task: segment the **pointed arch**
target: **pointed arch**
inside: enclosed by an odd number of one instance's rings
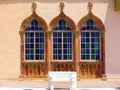
[[[36,7],[36,3],[33,3],[33,10],[32,14],[23,21],[20,27],[20,31],[21,43],[20,48],[21,46],[21,53],[20,51],[21,57],[21,77],[24,77],[25,76],[23,72],[25,68],[23,66],[24,64],[29,65],[29,63],[31,64],[28,68],[27,66],[28,70],[32,68],[33,68],[33,72],[31,73],[35,72],[37,73],[32,76],[29,71],[26,77],[40,77],[38,67],[36,71],[37,64],[42,62],[43,63],[45,64],[46,58],[45,49],[46,51],[45,44],[45,39],[46,41],[45,33],[48,29],[47,25],[45,21],[42,17],[38,16],[36,12],[35,11]],[[41,69],[44,67],[40,68]],[[35,67],[33,67],[34,65]]]
[[[86,63],[84,64],[90,65],[91,62],[96,65],[99,64],[99,68],[102,70],[100,71],[99,69],[99,74],[100,72],[99,76],[96,75],[96,72],[97,71],[94,71],[94,67],[93,69],[92,67],[93,70],[91,70],[95,72],[92,73],[92,74],[95,73],[95,75],[93,76],[101,77],[103,77],[101,76],[105,74],[105,38],[104,34],[105,30],[105,27],[103,23],[98,17],[93,14],[91,10],[92,8],[92,3],[89,3],[89,10],[88,14],[81,19],[78,23],[77,26],[77,30],[81,31],[80,32],[80,48],[81,46],[80,51],[80,62],[81,64]],[[92,76],[93,75],[89,76],[92,77]],[[82,68],[81,66],[80,68]],[[87,68],[86,66],[85,68]],[[85,72],[87,72],[86,70]],[[83,76],[84,78],[84,75]]]

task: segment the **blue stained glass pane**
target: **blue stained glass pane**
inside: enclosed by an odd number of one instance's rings
[[[35,30],[35,27],[33,26],[31,26],[31,30]]]
[[[38,60],[39,60],[39,55],[36,55],[35,59]]]
[[[36,43],[39,43],[39,38],[36,38]]]
[[[90,54],[90,50],[88,49],[86,49],[86,54]]]
[[[39,50],[36,50],[36,54],[39,54]]]
[[[30,29],[30,27],[28,27],[24,30],[29,31]]]
[[[62,54],[62,50],[58,50],[58,54]]]
[[[44,43],[44,38],[40,38],[40,42],[43,43]]]
[[[68,32],[68,37],[72,37],[72,33],[70,32]]]
[[[67,27],[67,30],[72,30],[71,27]]]
[[[34,33],[30,33],[30,37],[34,37]]]
[[[53,42],[56,43],[57,43],[57,38],[53,38]]]
[[[38,26],[33,27],[36,29],[34,30],[38,30]]]
[[[84,43],[85,42],[85,38],[81,38],[81,42]]]
[[[90,30],[90,26],[85,27],[88,29],[86,30]]]
[[[44,55],[40,55],[40,60],[43,60],[44,59]]]
[[[31,23],[31,25],[35,25],[34,22],[34,20],[32,20]]]
[[[86,37],[89,37],[89,32],[86,32]]]
[[[68,42],[72,42],[72,39],[70,38],[68,38]]]
[[[90,31],[91,30],[94,30],[94,26],[89,26]]]
[[[70,44],[72,43],[68,44],[68,48],[72,48],[72,44]]]
[[[30,38],[30,43],[34,43],[34,38]]]
[[[58,38],[58,43],[62,43],[62,39],[60,38]]]
[[[85,44],[81,44],[81,48],[85,48]]]
[[[81,55],[81,59],[85,59],[85,55]]]
[[[95,55],[91,55],[91,59],[94,60],[95,59]]]
[[[53,37],[57,37],[57,33],[54,32],[53,35]]]
[[[99,60],[100,59],[100,55],[96,55],[96,60]]]
[[[90,48],[88,43],[87,45],[86,43],[86,48]]]
[[[34,20],[34,25],[38,25],[38,21],[36,20]]]
[[[67,38],[64,38],[63,41],[64,43],[67,42]]]
[[[57,52],[57,50],[53,50],[54,55],[55,54],[59,54]]]
[[[86,37],[86,36],[85,32],[81,32],[81,37]]]
[[[61,37],[62,35],[62,33],[60,31],[58,34],[58,37]]]
[[[96,54],[100,54],[100,50],[98,49],[96,49]]]
[[[29,50],[25,50],[25,54],[29,54]]]
[[[64,55],[64,59],[67,60],[67,55]]]
[[[86,55],[86,59],[89,60],[90,59],[90,55]]]
[[[61,25],[62,25],[62,19],[61,21],[60,19],[58,24]]]
[[[68,37],[68,34],[67,33],[63,33],[63,37]]]
[[[93,49],[91,49],[91,53],[94,54],[95,54],[95,50]]]
[[[40,32],[40,37],[44,37],[44,32]]]
[[[83,48],[81,51],[81,54],[85,54],[85,50]]]
[[[92,19],[88,19],[86,22],[87,25],[94,25],[94,21]]]
[[[89,38],[86,38],[86,42],[89,43]]]
[[[58,48],[62,48],[62,44],[58,44]]]
[[[30,55],[30,60],[34,60],[34,55]]]
[[[99,32],[96,32],[96,37],[99,37]]]
[[[95,48],[95,44],[91,44],[91,47],[94,48]]]
[[[39,30],[44,30],[44,28],[40,27],[39,26]]]
[[[34,50],[30,50],[30,54],[34,54]]]
[[[58,55],[58,59],[61,60],[62,59],[62,55]]]
[[[63,48],[67,48],[67,44],[63,44]]]
[[[60,19],[59,21],[59,25],[66,25],[66,21],[64,19]]]
[[[57,27],[60,29],[58,30],[63,30],[63,27],[61,26]]]
[[[30,44],[30,48],[34,48],[34,44]]]
[[[36,44],[36,48],[39,48],[39,44]]]
[[[30,48],[28,43],[27,45],[26,43],[25,47],[28,48]]]
[[[54,43],[53,48],[57,48],[57,44],[55,44]]]
[[[91,32],[91,37],[95,37],[95,32]]]
[[[67,54],[67,50],[64,50],[63,53],[66,54]]]
[[[91,38],[91,42],[95,42],[95,38]]]
[[[35,33],[36,37],[39,37],[40,36],[39,33]]]
[[[65,26],[63,26],[63,30],[66,30],[67,27]]]
[[[40,52],[40,54],[44,54],[44,49],[41,49]]]
[[[86,27],[82,27],[81,30],[86,30]]]

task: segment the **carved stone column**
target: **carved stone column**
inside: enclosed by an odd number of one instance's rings
[[[46,53],[47,67],[47,72],[50,71],[51,71],[51,67],[52,53],[52,42],[51,44],[52,40],[52,37],[51,39],[52,31],[51,33],[50,28],[46,33]]]
[[[80,35],[79,31],[76,30],[73,32],[74,36],[73,43],[74,49],[74,53],[73,51],[74,55],[73,59],[74,57],[75,69],[77,73],[78,81],[80,79],[79,76],[80,76],[79,73],[80,70],[78,69],[80,69],[79,64],[80,56],[79,58],[80,52],[80,43],[79,42],[80,40],[79,33]]]
[[[18,77],[23,77],[22,62],[24,59],[24,31],[19,31],[20,37],[20,45],[21,43],[20,48],[20,71],[21,75]]]
[[[105,31],[101,31],[101,50],[102,54],[101,52],[102,57],[101,55],[102,59],[102,80],[107,80],[107,79],[106,76],[107,78],[106,74],[106,70],[105,66],[106,68],[105,63]]]

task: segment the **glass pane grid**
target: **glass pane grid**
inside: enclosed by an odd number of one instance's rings
[[[71,38],[72,34],[71,32],[53,32],[53,59],[56,60],[71,60],[72,58],[72,36]]]
[[[25,44],[26,42],[25,47],[25,59],[28,60],[44,60],[44,32],[30,32],[26,31],[25,34]]]
[[[81,32],[81,59],[84,60],[99,60],[100,58],[100,37],[99,32]]]

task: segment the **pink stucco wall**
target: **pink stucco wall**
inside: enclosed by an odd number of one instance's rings
[[[16,78],[19,76],[20,72],[20,39],[19,32],[20,26],[23,20],[31,14],[31,3],[34,1],[32,0],[1,0],[0,3],[0,79],[5,78]],[[94,6],[93,7],[93,13],[101,19],[105,25],[106,31],[105,36],[106,58],[105,56],[106,64],[106,71],[108,76],[120,75],[120,28],[120,12],[115,12],[114,9],[114,0],[63,0],[61,1],[65,2],[65,10],[64,10],[67,15],[73,19],[76,24],[83,16],[87,14],[87,4],[89,1],[93,2]],[[59,0],[34,0],[38,3],[37,13],[46,20],[47,24],[57,15],[59,14]]]

